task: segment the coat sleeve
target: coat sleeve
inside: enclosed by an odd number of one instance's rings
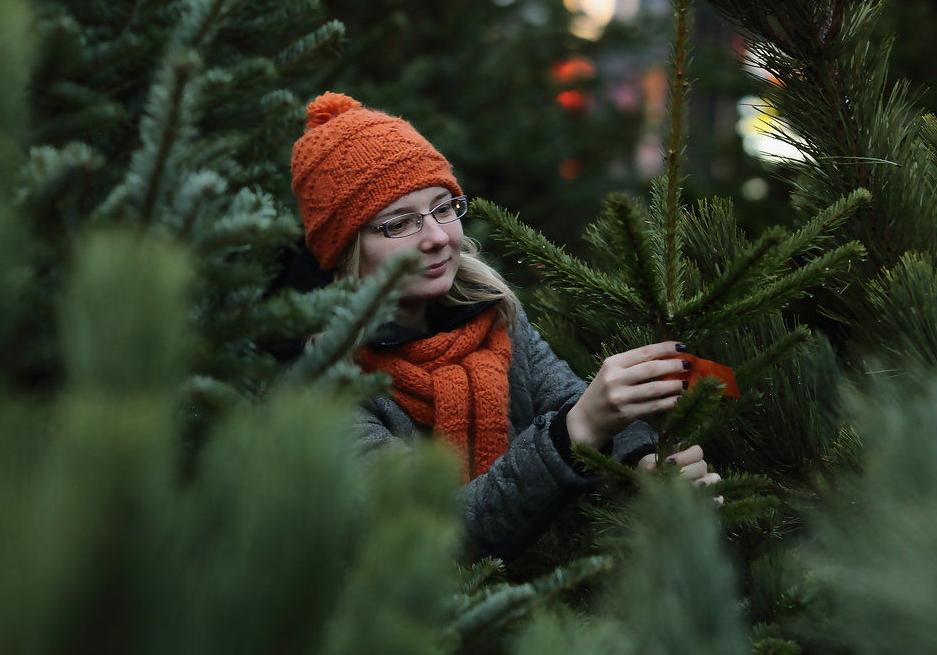
[[[538,417],[512,440],[506,453],[497,459],[487,471],[460,488],[458,501],[462,511],[467,555],[473,560],[488,556],[498,557],[506,561],[513,559],[528,545],[540,535],[565,502],[577,493],[591,487],[592,481],[576,472],[557,451],[550,434],[551,421],[556,412],[549,412]],[[359,453],[367,460],[388,448],[407,450],[411,447],[407,440],[392,433],[378,414],[364,408],[358,415],[357,425]]]

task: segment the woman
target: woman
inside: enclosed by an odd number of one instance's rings
[[[306,242],[321,268],[340,276],[368,276],[389,258],[406,251],[418,253],[420,268],[407,285],[394,322],[384,326],[357,357],[365,370],[385,370],[394,380],[392,397],[378,397],[363,410],[359,427],[365,451],[406,443],[431,430],[446,440],[460,457],[466,482],[461,490],[469,548],[473,557],[496,556],[509,561],[540,534],[568,500],[594,484],[571,457],[571,444],[584,444],[606,452],[620,461],[652,468],[656,433],[638,418],[672,408],[684,390],[684,382],[657,378],[684,371],[690,363],[674,356],[686,349],[677,341],[654,344],[609,357],[588,386],[555,354],[529,323],[515,295],[500,276],[478,257],[477,245],[463,235],[461,221],[468,204],[447,160],[405,120],[366,108],[348,96],[328,92],[309,103],[307,129],[293,147],[292,184],[304,222]],[[684,476],[698,484],[712,484],[720,477],[707,471],[701,448],[695,446],[671,457]]]

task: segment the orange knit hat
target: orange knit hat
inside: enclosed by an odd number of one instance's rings
[[[306,243],[323,270],[332,270],[358,230],[383,208],[408,193],[432,186],[445,187],[455,196],[463,195],[448,161],[405,120],[368,108],[349,96],[328,92],[319,96],[307,106],[307,123],[305,133],[294,143],[291,163],[293,192],[297,199],[305,230]]]

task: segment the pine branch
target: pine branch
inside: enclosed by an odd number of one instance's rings
[[[632,484],[638,484],[639,474],[634,468],[620,463],[610,457],[604,455],[594,448],[578,444],[572,444],[572,450],[577,460],[589,470],[597,474],[603,474],[617,480],[626,481]]]
[[[579,300],[592,307],[613,311],[625,317],[631,317],[645,313],[646,308],[637,293],[629,286],[593,269],[549,241],[540,233],[519,221],[518,217],[484,199],[477,199],[472,202],[472,212],[492,224],[495,229],[494,237],[510,250],[530,259],[532,264],[543,267],[542,272],[548,279],[559,287],[577,295]]]
[[[857,242],[851,242],[824,254],[797,270],[768,285],[750,296],[698,317],[691,329],[699,333],[715,329],[725,330],[731,327],[739,325],[752,318],[780,308],[793,299],[802,296],[807,288],[820,285],[847,270],[853,261],[862,258],[866,252],[863,246]]]
[[[933,114],[925,114],[921,120],[921,135],[930,150],[932,154],[932,161],[937,167],[937,117]]]
[[[736,379],[740,389],[747,389],[754,386],[757,378],[763,376],[767,370],[784,360],[790,357],[807,344],[811,337],[811,331],[805,326],[801,325],[774,342],[770,346],[742,364],[735,369]]]
[[[685,124],[686,98],[689,82],[686,78],[686,70],[688,63],[688,37],[691,21],[689,0],[676,0],[675,5],[676,20],[675,35],[671,66],[670,115],[670,131],[668,147],[666,154],[667,166],[667,183],[664,261],[666,300],[669,313],[673,312],[681,299],[678,284],[678,259],[681,255],[678,239],[678,225],[682,218],[682,209],[680,205],[680,162],[685,144]]]
[[[606,197],[597,220],[586,228],[585,239],[612,262],[621,264],[629,279],[636,280],[635,288],[652,313],[661,321],[666,315],[664,290],[654,264],[655,260],[651,243],[647,235],[647,221],[637,203],[623,193],[611,193]]]
[[[833,235],[835,230],[841,227],[844,222],[872,200],[870,193],[864,189],[857,189],[838,199],[834,203],[818,213],[808,222],[788,237],[779,249],[777,255],[779,265],[785,265],[788,259],[816,248],[820,246],[820,237],[828,237]]]
[[[776,488],[776,484],[766,475],[746,473],[736,473],[725,477],[714,485],[710,485],[708,489],[714,496],[723,495],[728,501],[738,497],[746,497],[756,494],[773,492]]]
[[[775,249],[782,241],[784,232],[782,228],[774,227],[766,230],[756,243],[732,261],[720,277],[715,280],[707,289],[678,308],[674,316],[675,323],[692,323],[695,317],[724,302],[726,298],[735,296],[749,289],[766,276],[765,265],[770,263]]]
[[[754,525],[763,520],[767,520],[773,517],[781,505],[781,501],[773,496],[756,495],[742,498],[734,501],[726,502],[719,513],[722,520],[727,526],[749,526]]]
[[[658,459],[662,460],[667,456],[673,453],[677,442],[694,443],[696,428],[704,423],[716,412],[721,402],[723,384],[718,379],[711,377],[704,377],[686,392],[664,419],[660,430],[662,441],[658,449]],[[665,434],[669,443],[663,443]]]

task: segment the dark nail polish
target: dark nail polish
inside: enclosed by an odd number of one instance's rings
[[[676,462],[676,458],[673,454],[665,459],[665,462],[669,464],[675,464]]]
[[[687,349],[687,345],[683,343],[677,343],[675,347],[676,351],[679,352],[685,352]]]
[[[682,383],[683,389],[686,390],[687,390],[689,386],[689,382],[687,380],[683,380]]]
[[[689,370],[691,367],[691,362],[687,360],[682,360],[682,365],[685,370]]]

